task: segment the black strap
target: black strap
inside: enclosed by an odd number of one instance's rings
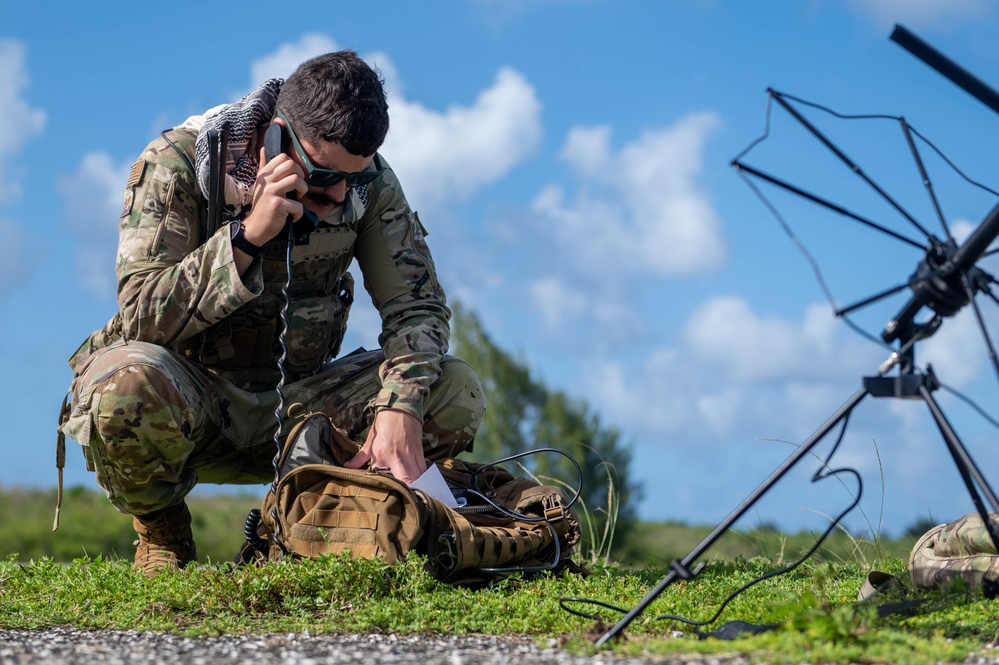
[[[225,206],[225,170],[226,162],[225,158],[231,125],[229,122],[223,122],[220,129],[213,127],[207,131],[209,150],[209,164],[210,172],[206,226],[202,239],[202,244],[217,231],[222,225]]]

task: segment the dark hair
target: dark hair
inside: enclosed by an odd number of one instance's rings
[[[389,125],[388,107],[382,81],[378,73],[357,56],[354,51],[344,50],[318,56],[302,63],[281,87],[277,100],[278,105],[300,138],[313,143],[320,139],[340,144],[349,154],[365,156],[374,154],[384,141]]]

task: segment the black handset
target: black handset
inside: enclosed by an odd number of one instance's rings
[[[265,156],[268,162],[280,153],[289,153],[290,139],[287,128],[280,124],[272,122],[265,132],[264,140]],[[295,244],[301,245],[309,242],[308,235],[318,227],[319,221],[316,214],[305,208],[302,217],[293,226],[293,231],[295,238]],[[292,190],[287,195],[289,199],[298,200],[297,192]]]
[[[282,125],[272,122],[265,132],[264,140],[265,156],[268,162],[272,160],[277,154],[287,152],[290,141],[287,129]]]

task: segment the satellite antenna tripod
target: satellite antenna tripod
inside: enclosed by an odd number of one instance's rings
[[[922,400],[927,406],[944,440],[978,513],[982,518],[994,546],[999,552],[999,526],[990,520],[985,500],[993,512],[999,512],[999,501],[932,394],[939,386],[931,366],[923,373],[914,366],[915,345],[935,333],[944,321],[970,303],[982,321],[973,297],[980,291],[988,292],[988,285],[996,280],[975,265],[999,234],[999,205],[996,205],[962,246],[933,239],[910,282],[913,295],[897,315],[886,324],[881,336],[888,345],[898,341],[899,346],[880,367],[877,375],[863,378],[863,387],[848,400],[754,491],[716,527],[683,559],[673,561],[667,574],[639,603],[594,643],[598,648],[619,635],[660,595],[675,581],[693,579],[706,566],[703,561],[694,566],[711,546],[727,531],[830,432],[845,419],[866,396]],[[999,93],[898,24],[890,38],[999,114]],[[999,579],[983,582],[984,594],[991,599],[999,593]],[[925,307],[934,312],[928,322],[916,323],[915,318]],[[993,362],[999,372],[995,351],[986,335]],[[752,170],[737,160],[732,163],[738,169]]]

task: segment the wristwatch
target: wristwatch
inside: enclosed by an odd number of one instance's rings
[[[262,252],[263,248],[252,243],[245,237],[242,226],[242,222],[237,220],[230,223],[230,238],[232,247],[239,249],[251,257],[256,257]]]

